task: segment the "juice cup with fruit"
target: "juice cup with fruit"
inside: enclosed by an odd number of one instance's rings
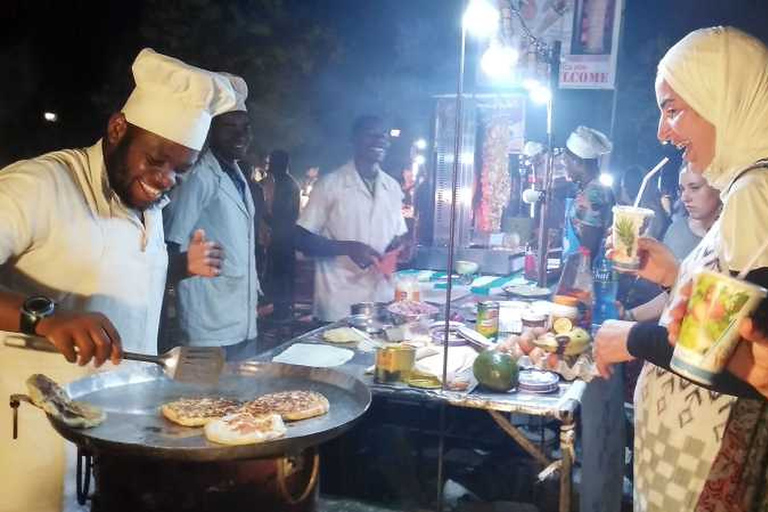
[[[638,253],[638,239],[645,234],[655,214],[651,209],[629,206],[617,206],[613,206],[613,222],[612,229],[613,251],[612,259],[614,267],[617,271],[631,272],[637,270],[641,264]]]
[[[711,384],[714,376],[721,372],[726,365],[739,339],[738,329],[741,320],[751,314],[768,292],[765,288],[709,270],[701,270],[695,276],[692,293],[678,338],[670,366],[677,372],[695,381],[705,384]]]

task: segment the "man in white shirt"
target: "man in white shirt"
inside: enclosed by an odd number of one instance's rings
[[[65,362],[61,355],[14,348],[33,335],[47,338],[68,361],[99,366],[108,359],[118,364],[122,346],[131,351],[155,354],[159,317],[167,266],[161,214],[166,192],[174,186],[177,175],[193,165],[206,137],[211,117],[235,103],[232,88],[224,78],[145,48],[137,57],[132,68],[136,86],[121,112],[111,115],[104,137],[90,148],[58,151],[0,169],[0,397],[25,391],[25,381],[32,373],[43,373],[63,384],[87,373],[87,369]],[[23,406],[19,411],[20,439],[12,441],[7,434],[0,437],[0,509],[4,512],[60,511],[64,465],[64,443],[40,411]],[[189,250],[189,271],[212,276],[216,271],[210,246],[201,241]],[[0,424],[11,425],[10,408],[0,406]]]
[[[225,348],[228,360],[242,360],[256,355],[257,322],[256,315],[260,288],[256,268],[254,217],[254,202],[246,179],[238,164],[246,155],[251,136],[246,103],[248,92],[247,85],[241,77],[226,74],[235,92],[237,101],[231,110],[213,118],[208,139],[208,147],[180,185],[170,193],[171,201],[164,211],[165,236],[171,260],[170,278],[175,288],[176,308],[180,338],[174,343],[192,346],[221,346]],[[190,243],[204,236],[218,244],[223,256],[219,274],[211,278],[186,275],[184,257]]]
[[[389,276],[382,272],[378,264],[383,253],[401,249],[407,229],[402,213],[403,194],[397,181],[382,171],[380,165],[389,146],[388,133],[381,119],[371,116],[363,116],[354,123],[352,134],[354,153],[352,161],[316,182],[306,207],[299,218],[297,240],[299,251],[316,258],[314,315],[322,321],[337,321],[349,315],[351,304],[367,301],[391,301],[395,292]]]

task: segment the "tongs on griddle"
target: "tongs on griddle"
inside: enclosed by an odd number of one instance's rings
[[[158,356],[154,356],[124,351],[123,359],[157,364],[162,367],[165,374],[172,379],[185,382],[205,384],[213,384],[217,383],[225,362],[225,352],[223,348],[217,347],[196,347],[178,346]],[[58,352],[56,348],[43,337],[9,337],[5,342],[6,346],[48,352]]]

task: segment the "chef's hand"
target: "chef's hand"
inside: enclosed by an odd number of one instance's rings
[[[369,246],[360,242],[352,241],[345,241],[344,252],[356,265],[362,269],[366,269],[372,265],[377,263],[382,256],[375,250]]]
[[[199,229],[194,232],[187,251],[187,273],[191,276],[214,277],[219,275],[223,258],[223,251],[220,245],[206,239],[204,230]]]
[[[661,242],[649,237],[640,237],[638,240],[638,251],[640,258],[640,267],[636,272],[638,276],[652,282],[666,287],[670,287],[674,285],[678,276],[679,264],[677,259],[668,247]],[[609,259],[613,257],[613,248],[611,243],[606,244],[608,249],[607,256]]]
[[[606,379],[610,378],[613,373],[613,364],[630,361],[635,358],[628,352],[627,345],[628,335],[635,322],[630,322],[615,320],[606,320],[599,329],[596,335],[593,346],[593,353],[599,374],[602,378]]]
[[[36,325],[36,333],[40,336],[44,337],[58,349],[71,364],[77,361],[80,366],[84,366],[92,360],[97,368],[109,358],[115,365],[119,363],[122,357],[122,349],[120,336],[111,321],[101,313],[82,313],[61,311],[43,319]]]
[[[734,353],[727,366],[728,370],[734,375],[748,383],[764,396],[768,398],[768,336],[757,328],[751,318],[745,318],[739,326],[739,333],[743,339],[737,345]]]

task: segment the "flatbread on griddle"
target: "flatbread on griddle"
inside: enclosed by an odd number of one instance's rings
[[[45,375],[35,374],[28,378],[26,382],[30,398],[34,404],[56,419],[73,428],[89,428],[97,426],[106,419],[106,414],[101,408],[82,402],[73,401],[62,387]]]
[[[200,397],[198,398],[183,398],[165,404],[161,406],[161,411],[164,416],[171,421],[180,425],[192,427],[203,426],[212,421],[218,419],[235,412],[241,407],[242,403],[236,400],[221,398]]]
[[[245,412],[238,412],[209,422],[205,427],[205,435],[208,440],[219,444],[236,445],[254,444],[271,440],[284,436],[286,432],[286,428],[279,414],[270,414],[258,416],[254,416]]]
[[[329,411],[330,405],[326,397],[316,391],[297,390],[287,391],[267,394],[243,405],[243,409],[253,415],[277,413],[286,421],[297,421],[325,414]]]

